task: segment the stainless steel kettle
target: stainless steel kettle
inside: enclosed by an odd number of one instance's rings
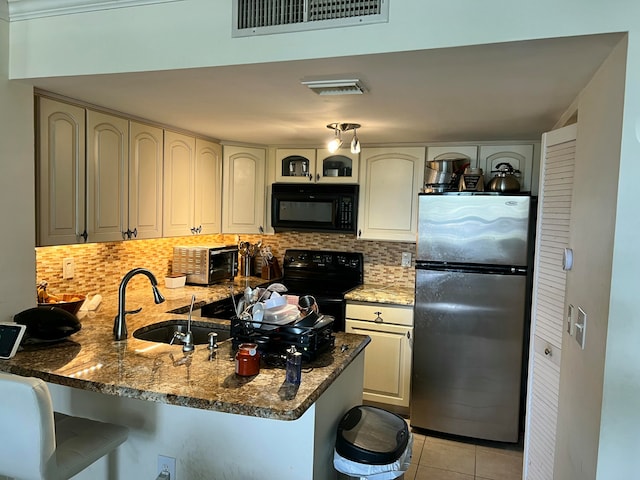
[[[515,175],[520,171],[515,170],[511,164],[505,162],[496,165],[496,170],[491,172],[496,174],[491,180],[488,185],[488,190],[493,192],[510,193],[520,192],[520,184]]]

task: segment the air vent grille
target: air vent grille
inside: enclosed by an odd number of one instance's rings
[[[388,22],[388,0],[234,0],[234,36],[277,33],[362,24]]]

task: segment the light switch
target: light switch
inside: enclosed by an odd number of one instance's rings
[[[567,318],[567,332],[569,335],[573,335],[573,329],[572,331],[574,315],[575,311],[575,307],[571,304],[568,305]]]
[[[579,345],[584,349],[586,333],[587,319],[587,315],[585,311],[580,307],[578,307],[578,313],[577,318],[575,324],[575,338]]]

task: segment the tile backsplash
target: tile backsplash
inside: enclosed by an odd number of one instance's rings
[[[158,279],[160,285],[164,285],[164,278],[170,271],[174,245],[236,244],[238,236],[232,235],[200,235],[196,236],[61,246],[36,248],[36,282],[47,280],[50,291],[59,293],[68,292],[87,294],[116,292],[123,275],[134,267],[145,267],[152,271]],[[401,267],[402,252],[410,252],[415,258],[415,243],[382,242],[357,240],[353,237],[339,234],[281,233],[273,235],[240,235],[240,240],[255,243],[262,239],[264,245],[270,246],[274,255],[281,264],[285,249],[293,248],[363,252],[365,262],[365,283],[399,286],[413,288],[415,281],[414,267]],[[63,259],[74,258],[75,270],[73,279],[62,280]],[[146,282],[145,278],[139,277],[132,281]]]

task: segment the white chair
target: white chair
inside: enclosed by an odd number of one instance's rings
[[[123,443],[128,438],[128,429],[117,425],[64,415],[53,411],[51,399],[46,383],[40,379],[0,373],[0,475],[27,480],[66,480],[75,475]]]

